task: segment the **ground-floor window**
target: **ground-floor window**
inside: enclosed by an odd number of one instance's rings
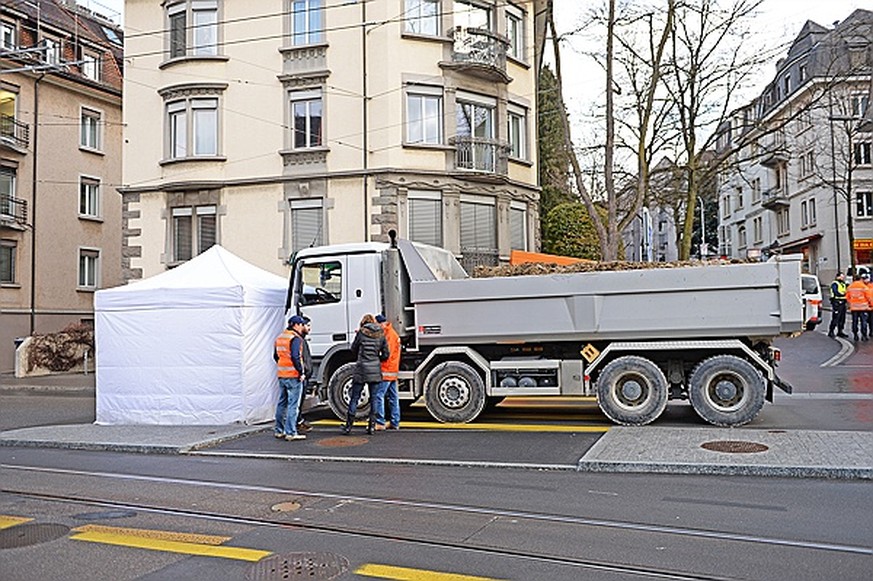
[[[200,254],[217,243],[217,228],[216,207],[212,205],[190,207],[178,207],[172,208],[173,262],[183,262],[189,260],[193,257]]]
[[[408,236],[410,240],[439,247],[443,246],[442,223],[442,202],[440,192],[420,191],[409,191],[408,196]]]
[[[14,240],[0,240],[0,284],[14,284],[16,275],[15,267],[17,244]]]
[[[314,200],[296,200],[290,201],[291,215],[291,249],[292,253],[303,249],[322,245],[324,241],[324,212],[322,200],[316,199]]]
[[[80,249],[79,254],[78,281],[78,287],[82,289],[96,289],[99,281],[99,260],[100,252],[96,249]]]
[[[856,213],[857,217],[873,217],[873,192],[858,192],[856,195]]]

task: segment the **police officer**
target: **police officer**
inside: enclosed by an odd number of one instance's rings
[[[844,332],[847,305],[846,298],[847,285],[845,281],[845,275],[841,272],[837,272],[835,279],[830,286],[830,301],[832,309],[832,314],[829,329],[828,336],[833,338],[836,330],[838,337],[846,338],[847,336]]]

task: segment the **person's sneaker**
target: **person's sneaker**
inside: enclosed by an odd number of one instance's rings
[[[386,425],[377,423],[374,427],[375,431],[382,431],[386,430]]]
[[[288,441],[293,441],[304,440],[308,437],[302,434],[296,434],[292,435],[288,435],[284,438]]]
[[[298,433],[304,433],[304,434],[309,432],[312,430],[312,426],[304,422],[301,422],[297,424],[297,429]]]
[[[274,432],[273,436],[278,439],[282,439],[285,438],[285,434],[281,432]]]

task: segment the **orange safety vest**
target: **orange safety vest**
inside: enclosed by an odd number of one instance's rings
[[[286,330],[275,340],[275,348],[278,355],[278,369],[277,374],[279,378],[300,378],[300,373],[294,365],[291,355],[291,345],[294,338],[300,338],[300,352],[298,356],[302,364],[303,354],[303,341],[302,337],[292,330]]]
[[[865,292],[868,305],[867,310],[873,310],[873,282],[867,284],[867,287]]]
[[[386,322],[382,324],[385,336],[389,349],[389,355],[388,359],[382,362],[381,366],[383,381],[396,381],[398,377],[401,353],[399,336],[390,323]]]
[[[848,287],[846,293],[846,298],[849,310],[853,312],[868,310],[869,306],[867,296],[867,284],[862,280],[859,279],[852,282]]]

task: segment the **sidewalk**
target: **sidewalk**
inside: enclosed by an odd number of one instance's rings
[[[91,392],[95,391],[96,377],[94,373],[85,374],[81,373],[73,374],[63,374],[20,378],[16,378],[12,372],[7,373],[0,373],[0,392],[5,391],[27,390],[34,391],[74,391]]]

